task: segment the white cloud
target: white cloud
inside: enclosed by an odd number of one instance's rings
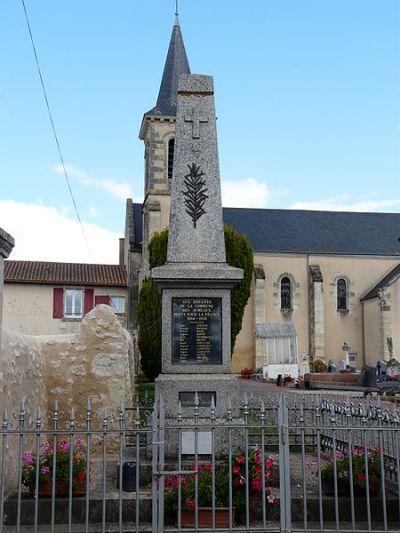
[[[90,217],[96,218],[98,215],[99,214],[97,209],[95,205],[91,205],[89,208],[88,213]]]
[[[6,201],[0,201],[0,227],[13,236],[16,242],[15,247],[10,255],[10,259],[21,260],[33,260],[113,264],[118,263],[119,255],[119,239],[120,235],[94,224],[83,222],[84,231],[90,247],[90,252],[78,222],[67,217],[61,209],[33,203],[27,204],[10,200]]]
[[[253,178],[246,178],[248,179],[238,181],[222,180],[221,182],[222,196],[222,202],[224,206],[235,207],[265,208],[272,192],[268,190],[266,184],[259,182]]]
[[[371,200],[365,200],[351,201],[351,195],[344,193],[333,197],[314,201],[295,202],[288,209],[320,210],[341,211],[372,212],[391,209],[400,207],[400,198],[396,198],[388,200],[379,200],[375,199]]]
[[[80,169],[71,165],[64,165],[69,176],[78,179],[82,184],[103,190],[120,199],[125,200],[133,196],[133,191],[131,185],[127,182],[121,182],[111,178],[102,179],[89,176],[87,173]],[[51,167],[56,173],[64,175],[64,170],[61,164],[58,164]]]

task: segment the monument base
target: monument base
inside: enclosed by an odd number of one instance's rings
[[[232,451],[238,450],[243,440],[244,433],[238,426],[243,425],[243,419],[239,417],[240,413],[239,404],[239,384],[237,378],[229,374],[215,375],[171,374],[162,374],[156,379],[155,396],[163,398],[166,428],[174,425],[175,429],[169,429],[165,437],[165,457],[176,459],[179,452],[188,458],[197,454],[204,459],[212,455],[213,448],[216,457],[227,456],[230,441],[231,440]],[[227,423],[228,417],[232,417],[231,424],[236,426],[231,432],[228,428]],[[215,409],[215,419],[212,421],[212,398]],[[194,405],[197,392],[198,409]],[[181,418],[179,417],[179,405]]]

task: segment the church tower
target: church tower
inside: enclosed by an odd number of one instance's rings
[[[156,106],[144,114],[139,134],[139,138],[145,142],[145,168],[143,214],[143,234],[141,279],[149,275],[148,250],[148,244],[153,233],[160,230],[169,224],[170,188],[172,176],[174,154],[178,79],[183,74],[190,74],[190,70],[177,13],[175,19],[158,96]]]

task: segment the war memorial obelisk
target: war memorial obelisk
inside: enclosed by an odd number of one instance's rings
[[[231,288],[242,280],[243,271],[226,264],[218,156],[213,83],[213,77],[202,75],[184,75],[179,78],[176,124],[175,149],[172,184],[167,263],[152,270],[151,274],[154,284],[162,291],[162,372],[156,381],[156,393],[163,397],[166,418],[176,419],[179,403],[182,407],[183,416],[193,416],[193,404],[196,392],[199,400],[200,412],[209,415],[212,398],[217,416],[227,414],[229,399],[238,395],[238,382],[231,374],[231,329],[230,304]]]

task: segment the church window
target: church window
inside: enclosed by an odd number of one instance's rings
[[[175,142],[174,138],[171,138],[168,142],[168,179],[170,180],[172,179],[173,171],[174,147],[175,143]]]
[[[337,280],[337,310],[344,311],[342,310],[347,310],[347,284],[345,279],[341,278]]]
[[[289,278],[284,276],[281,280],[280,286],[281,304],[281,310],[287,311],[292,309],[291,296],[291,282]]]
[[[83,289],[66,289],[64,295],[64,318],[81,318],[83,313]]]

